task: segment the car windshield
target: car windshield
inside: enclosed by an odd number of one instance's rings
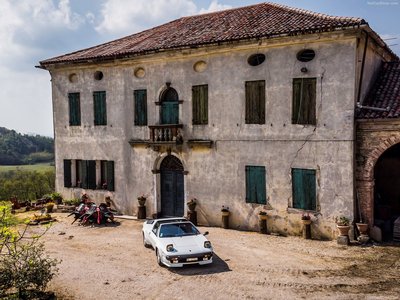
[[[160,229],[159,233],[159,237],[161,238],[174,237],[179,237],[199,234],[199,231],[190,223],[177,223],[175,224],[163,224]]]

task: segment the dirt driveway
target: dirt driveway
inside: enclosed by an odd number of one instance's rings
[[[141,235],[142,220],[120,220],[120,225],[103,227],[83,227],[76,224],[70,225],[72,219],[61,213],[53,215],[59,220],[43,238],[49,255],[62,260],[57,277],[50,284],[48,289],[56,291],[57,299],[262,299],[399,299],[400,291],[400,247],[378,246],[361,247],[357,246],[347,247],[339,246],[334,242],[307,240],[297,237],[283,237],[216,228],[199,227],[201,231],[210,231],[209,238],[213,244],[216,256],[212,265],[204,266],[192,266],[179,269],[166,269],[158,266],[154,251],[143,247]]]

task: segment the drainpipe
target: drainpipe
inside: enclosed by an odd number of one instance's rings
[[[354,200],[353,205],[353,210],[354,214],[353,217],[353,221],[357,220],[355,220],[357,215],[361,214],[359,200],[357,196],[358,195],[357,186],[356,188],[357,182],[357,178],[356,174],[357,168],[356,164],[357,138],[357,124],[354,118],[354,130],[353,134],[354,138],[353,143],[353,178],[354,182],[353,197]],[[360,101],[361,99],[361,91],[362,87],[364,70],[366,57],[367,48],[369,37],[369,33],[364,31],[366,35],[365,43],[364,46],[362,62],[361,66],[359,82],[358,89],[357,101],[356,103],[359,108],[361,105]],[[354,221],[353,228],[353,237],[355,237],[356,229],[355,223]]]
[[[359,81],[358,94],[357,99],[357,103],[360,103],[361,94],[361,90],[363,81],[363,77],[364,71],[367,48],[369,36],[369,35],[366,31],[366,38],[364,47],[362,63],[361,68]]]

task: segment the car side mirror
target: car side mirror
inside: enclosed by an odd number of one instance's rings
[[[207,230],[203,235],[205,236],[209,234],[209,232]]]

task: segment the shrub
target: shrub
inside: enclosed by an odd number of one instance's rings
[[[0,203],[0,297],[7,296],[7,293],[12,293],[16,291],[18,299],[27,299],[32,291],[38,290],[40,291],[44,290],[49,282],[58,271],[56,267],[59,261],[46,256],[43,244],[38,241],[41,236],[47,231],[47,229],[39,235],[28,236],[27,232],[28,224],[20,233],[14,225],[15,219],[10,212],[10,205],[4,205],[4,203]]]

